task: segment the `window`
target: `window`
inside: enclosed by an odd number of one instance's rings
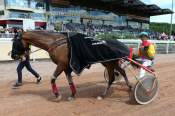
[[[9,17],[12,18],[24,18],[25,19],[30,18],[30,17],[29,13],[17,12],[10,12],[10,13]]]
[[[141,28],[141,23],[133,21],[128,21],[128,26],[134,29],[137,29]]]
[[[0,15],[4,15],[4,10],[0,10]]]
[[[37,20],[45,20],[45,18],[44,14],[40,13],[32,13],[31,16],[32,19]]]
[[[7,6],[11,6],[9,7],[13,6],[18,7],[28,8],[29,7],[28,2],[28,0],[7,0],[6,3],[7,1]]]
[[[127,26],[126,16],[118,16],[117,14],[116,19],[116,21],[118,26]]]
[[[40,10],[45,9],[45,5],[46,6],[44,2],[45,1],[39,0],[31,0],[30,5],[31,8],[38,9]]]
[[[78,7],[61,8],[59,7],[51,7],[51,11],[53,15],[51,17],[51,21],[52,23],[57,22],[67,21],[71,19],[73,20],[73,22],[77,23],[81,23],[80,18],[82,18],[84,23],[86,24],[90,19],[92,19],[92,23],[94,24],[101,25],[104,23],[106,25],[119,26],[124,27],[124,26],[126,27],[127,26],[127,22],[126,18],[128,17],[124,16],[120,16],[113,13],[98,11],[100,10],[88,11],[82,8]]]

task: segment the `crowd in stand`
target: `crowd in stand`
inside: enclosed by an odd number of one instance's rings
[[[174,40],[175,42],[175,33],[172,33],[172,36],[170,36],[164,32],[163,33],[155,32],[150,32],[150,38],[151,38],[155,40]]]
[[[112,32],[114,30],[122,30],[128,27],[120,26],[105,25],[101,25],[88,23],[87,25],[83,24],[75,23],[68,23],[64,25],[65,27],[65,29],[67,29],[71,31],[83,31],[92,30],[94,33],[94,31],[97,32],[106,32],[104,31],[108,32]]]
[[[75,23],[69,22],[71,23],[63,24],[62,25],[62,31],[68,31],[79,32],[84,33],[90,36],[95,36],[96,34],[105,33],[113,33],[111,32],[120,33],[129,33],[135,36],[137,36],[141,31],[145,31],[149,32],[150,36],[151,39],[156,40],[175,40],[175,34],[174,32],[172,37],[168,36],[168,34],[167,34],[163,32],[164,33],[155,32],[148,30],[135,29],[131,27],[121,26],[104,25],[93,24],[90,22],[85,25],[86,24]],[[1,26],[0,31],[0,38],[8,38],[13,37],[14,33],[14,29],[17,29],[15,28],[2,28]]]
[[[105,32],[109,33],[116,32],[121,33],[122,31],[126,31],[134,33],[134,34],[137,33],[141,32],[141,30],[136,29],[132,29],[125,26],[117,26],[107,25],[103,25],[93,24],[89,23],[85,25],[86,24],[72,23],[66,23],[68,24],[63,24],[62,29],[62,31],[69,31],[78,32],[85,33],[91,36],[91,35],[94,36],[96,34],[103,33],[107,33]]]
[[[164,32],[161,33],[148,30],[135,29],[131,27],[121,26],[104,25],[90,24],[92,23],[85,25],[86,24],[72,23],[67,23],[66,25],[65,23],[62,30],[64,31],[68,31],[81,32],[86,33],[90,35],[95,35],[97,33],[102,33],[109,32],[107,33],[112,32],[110,33],[115,32],[121,33],[121,32],[125,33],[127,32],[132,34],[136,36],[140,33],[140,32],[145,31],[149,32],[150,36],[151,39],[156,40],[175,40],[175,33],[170,37],[169,35]]]

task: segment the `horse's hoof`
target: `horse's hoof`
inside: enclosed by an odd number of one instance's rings
[[[69,98],[68,96],[68,101],[70,101],[70,102],[75,100],[75,97],[70,96]]]
[[[132,85],[128,85],[129,91],[132,91],[133,90],[133,86]]]
[[[53,100],[54,102],[58,102],[61,101],[62,97],[62,95],[60,95],[56,96]]]
[[[98,100],[102,100],[105,99],[101,96],[98,96],[97,99]]]

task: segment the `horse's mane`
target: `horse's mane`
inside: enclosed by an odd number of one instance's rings
[[[27,31],[26,34],[27,32],[31,33],[35,33],[39,34],[53,36],[51,35],[56,36],[54,35],[59,36],[64,34],[60,32],[47,31],[41,30],[43,31],[39,30],[34,30],[32,31]]]
[[[41,38],[45,39],[45,38],[49,39],[49,38],[53,40],[56,40],[61,38],[65,38],[66,39],[68,37],[66,33],[57,32],[49,31],[45,31],[41,30],[43,31],[39,30],[40,31],[37,30],[35,31],[27,31],[23,33],[23,37],[26,36],[27,38],[30,37],[34,37],[35,36],[37,38]]]
[[[47,36],[52,36],[50,37],[54,36],[58,36],[56,37],[61,36],[62,36],[66,37],[78,34],[86,35],[81,33],[75,32],[58,32],[43,30],[34,30],[32,31],[27,31],[27,32],[39,34]]]

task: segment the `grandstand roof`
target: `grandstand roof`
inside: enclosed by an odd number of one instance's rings
[[[162,9],[158,6],[154,4],[148,5],[139,0],[52,0],[53,5],[54,4],[63,5],[72,5],[84,7],[87,9],[92,10],[96,9],[105,11],[106,12],[110,12],[122,14],[130,14],[135,15],[148,17],[151,16],[161,15],[166,14],[170,14],[174,12],[169,9]]]

